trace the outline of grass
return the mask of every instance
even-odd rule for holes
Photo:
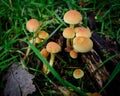
[[[100,91],[94,83],[92,79],[88,79],[84,80],[84,78],[79,81],[80,80],[74,80],[72,77],[72,73],[75,68],[82,68],[82,65],[79,59],[75,60],[71,59],[68,54],[64,53],[59,53],[56,58],[57,58],[55,68],[51,67],[47,61],[43,58],[41,54],[39,54],[39,50],[43,48],[46,44],[47,42],[52,40],[57,42],[59,38],[59,34],[61,34],[64,28],[68,26],[70,26],[63,22],[63,16],[66,11],[70,9],[75,9],[79,11],[83,14],[83,22],[84,26],[88,26],[88,19],[87,14],[90,13],[94,13],[97,18],[96,20],[96,24],[93,30],[94,31],[96,32],[103,38],[109,37],[112,41],[116,41],[120,46],[120,30],[119,26],[120,22],[119,14],[120,6],[119,0],[104,0],[101,2],[98,0],[89,0],[85,3],[86,0],[35,0],[16,0],[15,2],[12,0],[0,0],[0,38],[0,76],[4,76],[6,70],[9,66],[15,62],[20,62],[27,45],[30,45],[31,49],[32,49],[30,53],[29,58],[33,58],[33,61],[29,65],[30,61],[24,62],[25,66],[29,69],[29,72],[34,74],[34,72],[36,76],[35,81],[34,80],[37,90],[37,92],[33,94],[36,96],[46,96],[46,94],[50,94],[50,96],[57,96],[58,92],[58,91],[54,92],[52,87],[54,84],[63,86],[69,89],[74,89],[77,94],[81,94],[83,96],[88,92],[92,92],[97,91],[103,92],[105,89],[109,84],[115,77],[119,73],[119,69],[118,68],[120,64],[120,63],[117,64],[112,73],[108,81],[105,86]],[[26,30],[25,24],[30,18],[34,18],[38,19],[41,23],[42,25],[39,30],[43,30],[47,31],[50,35],[48,39],[35,47],[26,41],[34,35]],[[49,69],[51,70],[51,74],[50,75],[45,77],[44,78],[43,73],[40,68],[38,67],[42,65],[42,62],[46,64]],[[103,63],[100,66],[100,67],[104,65],[109,61],[119,56],[119,54],[115,55],[116,54],[113,55],[103,59]],[[1,80],[0,87],[1,91],[0,92],[3,92],[4,84],[1,77],[0,82]],[[86,67],[84,67],[84,69],[86,75],[86,79],[90,77],[86,70]],[[42,81],[47,84],[50,85],[49,87],[43,84],[41,87],[39,85]],[[62,78],[67,76],[66,80]],[[42,79],[38,77],[42,75]],[[59,67],[56,67],[58,64],[59,61]],[[92,86],[93,87],[92,89],[88,88]],[[67,79],[72,78],[71,81]],[[80,87],[82,89],[80,89],[76,87]],[[82,5],[80,7],[80,4],[84,4]],[[65,56],[67,57],[63,58],[61,58]],[[66,72],[61,72],[61,71],[65,71]],[[49,83],[52,82],[54,83]],[[62,93],[61,96],[63,95]]]

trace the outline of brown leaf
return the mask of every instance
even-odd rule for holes
[[[8,69],[7,71],[8,71],[4,79],[6,80],[6,85],[4,91],[4,96],[27,96],[28,94],[32,94],[36,89],[34,85],[33,86],[33,81],[31,80],[35,77],[34,76],[24,69],[23,70],[22,66],[17,66],[16,64],[12,64]]]

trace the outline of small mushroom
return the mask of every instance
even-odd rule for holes
[[[89,28],[86,28],[82,26],[80,27],[76,27],[75,29],[76,37],[81,36],[90,38],[92,33],[91,32]]]
[[[79,79],[83,77],[84,75],[84,74],[83,70],[79,69],[75,69],[73,73],[73,77],[76,79]]]
[[[43,40],[38,37],[35,38],[35,43],[39,44],[39,43]]]
[[[36,32],[40,26],[40,22],[36,19],[31,19],[27,21],[26,25],[26,29],[30,32]]]
[[[97,92],[93,92],[95,93],[92,93],[92,96],[103,96]]]
[[[30,32],[34,32],[35,32],[39,29],[40,25],[39,21],[36,19],[31,19],[27,21],[26,24],[26,29]],[[30,51],[30,46],[27,47],[29,48],[27,48],[25,56],[23,58],[24,61],[28,56]],[[33,42],[34,44],[35,46],[35,42],[33,41],[37,41],[35,40],[34,39],[34,38],[32,39],[28,42]],[[35,33],[34,33],[34,37],[35,37]]]
[[[78,53],[76,51],[72,50],[71,49],[70,53],[69,53],[71,58],[76,59],[78,57]]]
[[[47,48],[43,48],[40,52],[44,58],[45,56],[46,60],[49,55],[49,52],[45,49]],[[44,74],[47,74],[48,70],[47,66],[44,64],[43,65],[43,69],[42,67]]]
[[[53,66],[54,61],[55,57],[55,54],[61,51],[61,46],[55,42],[51,42],[53,41],[49,42],[46,46],[46,50],[50,53],[50,61],[49,62],[50,66]],[[49,69],[48,72],[46,73],[49,73]]]
[[[80,12],[76,10],[71,10],[67,11],[64,15],[63,19],[65,20],[63,21],[67,23],[70,24],[70,27],[74,27],[74,24],[78,24],[78,23],[82,22],[82,16]]]
[[[46,60],[49,54],[49,52],[45,49],[47,48],[43,48],[40,52],[44,58],[45,56]]]
[[[97,92],[92,93],[90,92],[86,94],[88,95],[86,96],[103,96]]]
[[[74,38],[75,34],[74,29],[69,27],[67,29],[66,27],[63,31],[63,37],[66,38],[66,45],[67,47],[71,46],[71,42],[72,44],[71,39]]]
[[[86,53],[84,52],[89,52],[93,47],[93,43],[91,39],[90,38],[78,36],[79,37],[75,37],[73,40],[73,49],[77,52]]]
[[[40,39],[44,39],[48,38],[49,34],[45,31],[40,31],[38,35],[38,36]]]

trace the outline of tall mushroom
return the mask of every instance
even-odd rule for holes
[[[55,42],[52,41],[50,42],[46,45],[46,49],[50,54],[50,58],[49,62],[50,66],[53,66],[54,61],[55,57],[55,54],[61,51],[61,46]],[[49,69],[48,72],[46,73],[49,73]]]
[[[71,10],[67,11],[64,15],[63,19],[65,20],[63,21],[67,23],[70,24],[70,27],[74,28],[74,24],[78,24],[82,22],[82,16],[80,12],[76,10]]]
[[[27,21],[26,24],[26,29],[30,32],[36,32],[40,26],[40,24],[38,20],[36,19],[31,19]]]
[[[70,47],[72,42],[71,43],[71,39],[73,39],[75,35],[74,29],[69,27],[67,29],[66,27],[63,31],[63,37],[66,38],[66,46],[69,47]]]
[[[40,25],[40,22],[36,19],[29,19],[26,23],[26,29],[30,32],[34,32],[34,36],[35,38],[35,32],[39,29]],[[30,50],[30,46],[28,46],[26,53],[23,59],[25,60],[29,54]],[[35,46],[34,39],[34,38],[32,38],[32,40]]]

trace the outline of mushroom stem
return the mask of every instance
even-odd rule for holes
[[[74,28],[74,24],[70,24],[70,28]]]
[[[55,53],[50,53],[50,59],[49,63],[52,68],[54,61],[55,57]],[[43,65],[44,73],[47,74],[51,71],[45,66],[47,65]]]
[[[26,53],[23,59],[25,60],[28,56],[30,51],[30,46],[28,46]]]
[[[50,53],[50,61],[49,62],[50,66],[53,66],[54,61],[55,57],[55,53]]]
[[[66,43],[67,48],[68,47],[71,46],[71,42],[70,44],[71,40],[72,39],[67,38]]]
[[[71,46],[73,46],[73,39],[72,37],[69,41]],[[73,28],[74,29],[75,24],[70,24],[70,28]]]

